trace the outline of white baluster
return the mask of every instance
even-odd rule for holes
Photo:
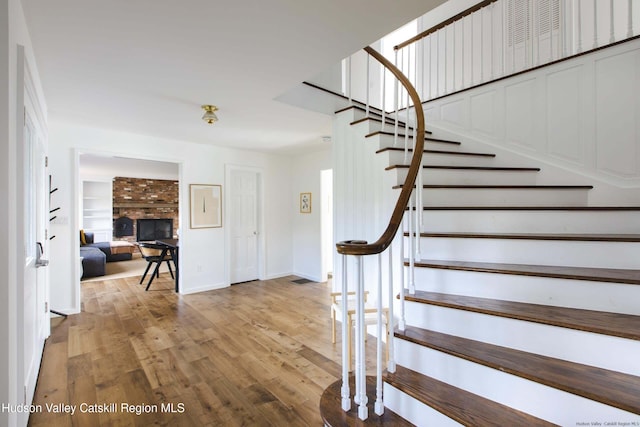
[[[356,368],[356,391],[358,407],[358,417],[362,420],[368,419],[368,407],[367,409],[368,398],[366,392],[365,336],[366,332],[366,328],[364,318],[364,273],[363,260],[361,256],[356,256],[356,262],[358,273],[357,305],[356,310]]]
[[[404,304],[405,286],[405,279],[406,269],[404,264],[405,262],[405,241],[404,230],[409,228],[407,224],[407,215],[403,215],[401,239],[400,252],[401,269],[399,289],[400,295],[400,311],[399,322],[398,326],[401,331],[405,331],[405,308]],[[410,218],[411,214],[409,209],[408,214]]]
[[[386,104],[386,67],[380,65],[382,72],[382,83],[381,106],[381,111],[382,109],[381,116],[381,130],[384,130],[385,123],[386,117],[385,118]]]
[[[365,113],[366,117],[369,117],[370,107],[370,57],[369,53],[367,53],[366,60],[366,104]]]
[[[490,19],[491,38],[490,43],[490,80],[493,80],[494,76],[494,12],[495,2],[489,6],[490,14],[489,13]]]
[[[581,53],[582,51],[582,20],[581,5],[581,1],[577,1],[576,3],[577,7],[577,26],[577,38],[578,36],[577,45],[577,53]]]
[[[434,36],[437,36],[436,41],[436,79],[435,77],[436,83],[436,88],[435,95],[436,97],[440,95],[440,71],[439,73],[440,65],[440,35],[441,31],[434,32]]]
[[[452,71],[452,81],[453,79],[452,91],[455,92],[456,90],[456,31],[457,33],[456,27],[456,23],[459,21],[457,21],[452,24],[453,30],[453,50]]]
[[[609,43],[614,43],[615,39],[614,32],[614,7],[613,0],[610,0],[610,34]]]
[[[501,29],[501,42],[502,46],[505,46],[505,27],[507,22],[506,1],[501,1],[501,6],[502,4],[501,10],[502,14]],[[500,49],[501,55],[501,74],[503,77],[506,73],[506,48]]]
[[[539,7],[535,7],[535,5],[540,6],[540,4],[538,3],[534,3],[534,8],[533,12],[534,21],[537,21],[537,31],[536,38],[535,36],[537,46],[536,53],[536,64],[540,64],[541,59],[540,58],[540,46],[541,24],[541,15],[542,15]],[[535,19],[535,18],[537,14],[537,19]]]
[[[511,72],[515,72],[516,70],[515,47],[515,39],[514,32],[515,24],[514,26],[515,20],[515,10],[514,1],[510,2],[511,10],[511,28],[510,33],[511,47],[511,51],[512,67]]]
[[[559,34],[560,41],[559,44],[559,52],[558,54],[559,58],[563,58],[568,55],[567,42],[568,37],[566,33],[568,26],[566,22],[566,1],[560,1]]]
[[[414,241],[415,225],[412,219],[414,215],[414,197],[410,197],[409,214],[409,243],[410,241],[409,250],[409,290],[410,294],[415,294],[415,239]]]
[[[448,92],[448,76],[447,72],[448,66],[448,58],[447,35],[447,26],[443,27],[445,28],[439,30],[443,32],[444,38],[444,53],[443,57],[444,61],[444,89],[443,94],[447,94]]]
[[[598,35],[597,14],[597,1],[593,0],[593,18],[594,34],[593,49],[597,48],[598,44]]]
[[[427,38],[428,38],[429,42],[429,47],[428,68],[428,77],[429,81],[428,86],[428,99],[432,99],[432,89],[433,83],[432,74],[432,38],[430,34]]]
[[[382,367],[383,363],[382,356],[382,339],[383,335],[382,330],[382,271],[382,256],[380,252],[377,257],[378,263],[378,281],[377,304],[377,350],[376,373],[376,399],[374,407],[374,410],[377,415],[382,415],[384,412],[384,406],[382,398]]]
[[[352,80],[351,76],[352,68],[352,56],[349,56],[347,63],[348,72],[347,73],[347,84],[348,98],[350,105],[352,102]]]
[[[465,26],[465,18],[461,18],[461,37],[462,41],[461,46],[461,89],[465,89],[465,30],[464,32]]]
[[[554,49],[553,48],[553,32],[554,28],[553,9],[554,0],[549,0],[549,55],[549,62],[553,61],[554,56],[553,53]]]
[[[420,64],[421,76],[420,98],[424,100],[425,94],[425,74],[426,76],[425,69],[425,63],[426,49],[425,47],[426,41],[425,37],[420,40],[421,52],[422,52]]]
[[[348,325],[347,310],[348,312],[347,303],[348,288],[347,283],[347,256],[342,254],[342,282],[341,287],[343,308],[342,313],[342,379],[341,395],[342,409],[348,412],[351,408],[351,402],[349,384],[349,369],[351,361],[349,360],[348,353],[349,341],[347,338],[350,332],[349,329],[351,325]]]
[[[394,80],[394,109],[395,113],[394,134],[394,142],[393,146],[397,148],[398,142],[398,128],[399,122],[398,124],[399,119],[398,114],[399,116],[399,83],[397,77]],[[398,68],[398,52],[399,51],[395,50],[395,54],[394,65]],[[384,122],[383,124],[383,130],[384,128]]]
[[[627,38],[631,38],[633,35],[633,9],[632,5],[633,1],[632,0],[628,0],[628,17],[627,34]]]
[[[475,37],[474,30],[474,25],[475,13],[469,14],[470,20],[470,33],[471,37],[470,38],[471,42],[470,49],[470,72],[471,72],[469,85],[473,87],[474,81],[474,52],[475,54],[474,41]]]
[[[387,369],[390,373],[394,373],[396,369],[395,361],[394,346],[394,286],[393,273],[394,269],[393,260],[394,262],[393,253],[393,244],[389,246],[388,253],[389,268],[388,273],[389,273],[388,284],[388,312],[387,325],[389,332],[387,336],[387,346],[388,360]],[[402,238],[404,233],[402,224],[400,230],[401,239],[400,240],[401,248],[403,243]],[[404,269],[401,265],[401,272]],[[399,259],[403,262],[402,258]]]
[[[484,83],[484,8],[478,11],[480,18],[480,51],[479,49],[480,57],[480,83]]]

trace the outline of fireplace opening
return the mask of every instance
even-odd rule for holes
[[[136,223],[136,241],[151,241],[159,239],[173,239],[173,219],[138,219]]]

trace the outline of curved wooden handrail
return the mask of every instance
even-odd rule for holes
[[[394,45],[394,50],[399,50],[451,24],[466,16],[479,10],[492,3],[496,2],[498,0],[484,0],[469,8],[463,11],[433,27],[428,29],[413,37],[395,46]]]
[[[377,241],[370,243],[363,241],[353,240],[336,243],[337,250],[340,254],[351,255],[370,255],[380,253],[386,249],[392,242],[402,221],[403,215],[411,196],[417,175],[420,169],[424,145],[425,123],[423,108],[418,93],[409,80],[403,73],[382,55],[370,46],[363,49],[376,59],[398,79],[407,90],[413,102],[416,114],[417,134],[411,164],[400,194],[386,229]]]

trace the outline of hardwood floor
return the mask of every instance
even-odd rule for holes
[[[329,311],[330,284],[324,283],[294,284],[293,276],[275,280],[250,282],[215,291],[181,296],[172,291],[173,283],[166,273],[146,293],[138,277],[83,283],[83,313],[69,317],[54,327],[46,345],[34,401],[34,405],[42,405],[42,412],[31,414],[29,426],[144,426],[155,425],[178,426],[322,426],[318,405],[322,391],[340,377],[340,341],[332,345]],[[52,412],[46,404],[75,405],[75,414]],[[372,354],[376,339],[370,339],[367,344]],[[174,413],[167,412],[168,404],[173,404]],[[126,408],[122,404],[147,406]]]

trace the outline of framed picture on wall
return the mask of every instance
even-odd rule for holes
[[[222,194],[221,185],[197,184],[190,184],[190,228],[211,228],[222,227]]]
[[[311,213],[312,194],[310,193],[300,193],[300,213]]]

